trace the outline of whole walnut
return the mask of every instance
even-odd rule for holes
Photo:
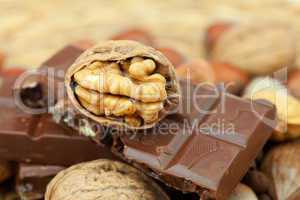
[[[296,60],[296,44],[294,31],[287,25],[280,23],[266,22],[256,23],[249,23],[234,25],[228,30],[222,33],[222,34],[214,45],[209,54],[212,60],[231,64],[251,74],[260,75],[271,73],[283,67],[293,67]]]
[[[131,200],[169,200],[169,198],[161,188],[152,180],[136,169],[130,166],[120,162],[109,160],[102,159],[94,161],[78,164],[60,172],[49,184],[45,196],[45,200],[67,200],[71,199],[86,200]]]

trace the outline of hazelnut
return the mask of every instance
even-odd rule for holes
[[[253,192],[251,188],[241,183],[239,183],[232,193],[229,198],[229,200],[257,200],[256,194]]]
[[[4,54],[0,52],[0,69],[4,66],[5,60],[5,55]]]
[[[187,63],[181,65],[176,68],[176,72],[179,77],[183,79],[191,80],[194,84],[203,83],[215,83],[215,74],[213,69],[210,64],[206,61],[201,59],[196,59],[198,60],[193,60]]]
[[[244,97],[252,99],[252,100],[257,99],[265,99],[269,101],[275,105],[277,110],[277,121],[278,121],[276,129],[271,138],[276,141],[282,141],[286,140],[293,139],[300,137],[300,132],[297,131],[300,129],[300,101],[288,93],[287,88],[278,81],[274,79],[268,78],[256,78],[249,84],[245,91]]]
[[[159,51],[165,55],[170,61],[173,65],[175,67],[176,67],[183,63],[185,59],[183,55],[175,49],[174,48],[164,47],[160,47],[156,49],[158,49],[158,51]]]
[[[89,48],[93,46],[94,44],[94,42],[90,40],[79,40],[71,44],[74,46],[84,50]]]
[[[268,152],[262,164],[261,169],[266,174],[271,178],[272,182],[270,185],[270,191],[272,191],[271,195],[272,195],[274,199],[283,200],[287,199],[295,192],[299,189],[300,183],[300,164],[299,160],[300,150],[300,142],[293,142],[282,145],[276,146]]]
[[[145,44],[145,45],[154,46],[155,42],[154,43],[154,38],[150,33],[145,30],[138,28],[130,28],[132,29],[125,30],[111,37],[112,40],[131,40],[139,42]]]
[[[177,75],[184,79],[190,79],[195,84],[204,82],[218,84],[223,83],[228,91],[232,93],[238,93],[245,86],[248,81],[248,76],[242,71],[228,64],[222,63],[213,62],[209,63],[206,61],[201,59],[197,59],[181,65],[176,68]]]
[[[292,94],[296,97],[300,99],[300,86],[299,88],[300,84],[300,69],[298,70],[297,70],[291,73],[291,74],[288,79],[288,88],[291,93]]]
[[[139,200],[143,199],[152,200],[169,200],[169,198],[165,192],[150,178],[149,178],[141,172],[134,168],[126,164],[115,161],[102,159],[75,165],[58,173],[52,180],[47,187],[47,190],[45,196],[45,200],[62,200],[73,199],[88,200],[92,199],[105,200],[107,199],[112,200]]]
[[[230,29],[233,25],[232,23],[226,22],[218,22],[209,26],[206,31],[205,38],[205,45],[208,55],[210,51],[211,51],[218,40],[222,35],[225,32]]]
[[[211,59],[215,61],[228,63],[233,65],[248,73],[255,75],[262,75],[274,72],[275,71],[284,67],[293,67],[296,60],[296,43],[295,34],[292,28],[285,24],[277,23],[269,23],[263,22],[259,23],[255,22],[253,23],[248,23],[236,25],[224,32],[214,45],[214,46],[210,54]]]
[[[229,64],[223,63],[212,62],[211,65],[214,71],[215,75],[216,83],[224,83],[228,91],[235,94],[242,90],[246,85],[248,83],[249,79],[247,74],[238,68]]]
[[[0,76],[11,77],[16,77],[20,75],[25,72],[25,69],[17,67],[14,67],[10,68],[3,68],[0,72]]]

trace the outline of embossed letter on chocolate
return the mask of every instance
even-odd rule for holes
[[[268,103],[263,101],[250,102],[228,94],[224,94],[219,97],[213,95],[212,90],[204,88],[197,89],[197,94],[201,94],[196,100],[184,94],[181,113],[169,116],[155,127],[144,134],[136,134],[135,137],[123,135],[121,138],[122,154],[127,160],[132,161],[139,167],[155,177],[160,179],[169,185],[186,192],[196,192],[205,197],[221,199],[226,199],[231,192],[246,172],[262,147],[270,136],[272,129],[271,124],[266,124],[262,120],[267,119],[274,120],[275,116],[275,107]],[[205,114],[204,111],[214,111]],[[195,87],[190,90],[195,92]],[[182,89],[182,91],[188,91],[188,89]],[[202,94],[210,94],[209,97]],[[193,105],[189,108],[185,105]]]

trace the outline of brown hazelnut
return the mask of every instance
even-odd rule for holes
[[[5,59],[5,55],[4,54],[0,52],[0,70],[4,65]]]
[[[206,61],[201,59],[197,59],[181,65],[176,68],[177,75],[184,79],[190,79],[195,84],[204,82],[218,84],[223,83],[228,91],[232,93],[238,93],[245,86],[248,81],[248,76],[242,71],[228,64],[222,63],[212,62],[210,63]]]
[[[291,73],[290,77],[288,79],[288,88],[291,93],[292,94],[296,97],[300,99],[300,69],[298,70],[297,70]]]
[[[25,72],[25,69],[17,67],[13,67],[9,68],[3,68],[0,72],[0,76],[11,77],[16,77],[20,75]]]
[[[55,176],[49,184],[45,196],[45,200],[63,200],[72,199],[89,200],[93,199],[102,200],[138,200],[142,199],[153,200],[169,200],[169,198],[165,192],[151,179],[136,169],[126,164],[110,160],[106,160],[102,159],[75,165],[67,169],[62,171]]]
[[[226,22],[217,22],[208,27],[205,36],[205,46],[208,54],[212,49],[215,44],[224,32],[230,29],[233,25],[232,23]]]
[[[234,190],[230,196],[228,200],[257,200],[257,196],[256,195],[252,190],[251,188],[246,185],[245,185],[241,183],[239,184],[238,184],[236,188]]]
[[[210,64],[206,61],[202,59],[196,59],[198,60],[193,60],[189,62],[179,66],[176,68],[176,72],[179,77],[183,79],[191,80],[194,84],[203,83],[215,83],[215,74],[213,69]]]
[[[248,75],[244,72],[236,67],[229,64],[223,63],[212,62],[211,65],[215,73],[216,84],[217,83],[224,83],[226,87],[227,90],[232,93],[237,93],[243,89],[245,87],[249,80]]]
[[[225,32],[218,39],[211,51],[210,55],[211,59],[215,61],[229,63],[239,68],[248,73],[255,75],[262,75],[271,73],[284,67],[293,67],[296,60],[296,42],[294,30],[286,24],[268,22],[270,23],[262,22],[260,23],[256,22],[254,23],[247,23],[236,25]]]
[[[165,55],[173,65],[175,67],[177,67],[185,61],[185,59],[183,55],[175,49],[174,48],[164,47],[161,47],[157,48],[158,50],[159,51]]]
[[[94,44],[94,42],[90,40],[79,40],[71,44],[74,46],[80,48],[84,50],[89,48],[93,46]]]
[[[145,44],[145,45],[154,46],[155,42],[154,43],[154,38],[151,34],[144,30],[139,28],[133,28],[131,29],[125,30],[111,37],[112,40],[131,40],[139,42]]]
[[[292,143],[288,143],[283,145],[275,146],[266,156],[262,164],[261,169],[266,174],[271,178],[272,182],[270,185],[270,191],[272,191],[271,195],[272,195],[274,199],[285,200],[292,195],[295,191],[299,189],[300,183],[300,164],[299,160],[300,150],[300,142],[294,142]]]

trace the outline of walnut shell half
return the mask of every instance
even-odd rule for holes
[[[165,200],[169,200],[169,198],[165,192],[151,179],[136,169],[126,164],[120,162],[109,160],[101,159],[94,161],[78,164],[60,172],[54,177],[47,187],[47,190],[45,196],[45,200],[68,200],[72,199],[85,200],[90,200],[94,199],[101,200],[158,200],[156,199]]]
[[[105,126],[113,126],[134,129],[144,129],[152,127],[169,113],[175,109],[179,103],[180,91],[174,68],[165,56],[153,48],[144,45],[133,41],[119,40],[121,41],[109,41],[103,42],[84,52],[67,71],[65,78],[65,82],[68,96],[71,102],[78,111],[85,116]]]

